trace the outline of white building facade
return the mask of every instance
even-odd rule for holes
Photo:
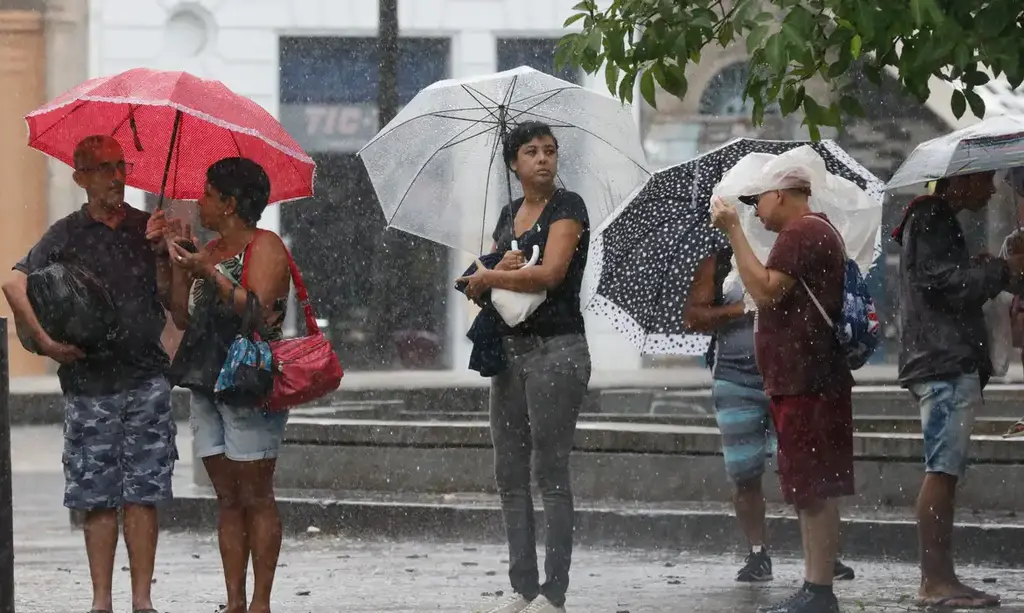
[[[388,333],[392,343],[403,344],[402,357],[373,355],[351,358],[347,368],[436,368],[465,369],[471,347],[465,336],[475,311],[451,283],[471,261],[467,256],[436,250],[438,266],[414,258],[415,269],[395,271],[411,281],[424,280],[422,287],[405,298],[407,309],[397,315],[377,313],[372,277],[358,272],[377,265],[371,257],[383,220],[366,192],[368,185],[354,154],[377,130],[375,111],[376,67],[373,39],[377,33],[378,7],[374,0],[91,0],[89,75],[104,76],[139,66],[188,72],[224,82],[229,88],[256,101],[278,119],[318,162],[317,198],[268,208],[260,224],[289,238],[299,263],[307,268],[307,283],[318,302],[318,315],[336,327],[335,341],[345,359],[348,349],[369,343],[366,323],[383,317],[403,333],[400,341]],[[576,0],[399,0],[400,37],[399,94],[402,103],[433,80],[481,75],[528,63],[552,73],[554,46]],[[641,367],[639,353],[602,318],[588,314],[587,325],[595,369],[621,370]],[[604,90],[603,80],[572,74],[582,85]],[[143,194],[130,194],[131,202],[143,202]]]

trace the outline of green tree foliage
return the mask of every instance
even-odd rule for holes
[[[969,106],[976,116],[983,117],[986,105],[974,89],[1003,74],[1015,90],[1024,80],[1024,1],[1016,0],[732,0],[617,0],[605,2],[582,0],[564,26],[583,26],[581,31],[566,34],[559,43],[559,64],[577,66],[591,74],[603,70],[610,92],[630,103],[637,80],[642,97],[654,107],[656,84],[681,99],[687,93],[686,65],[700,61],[702,51],[710,44],[725,46],[744,41],[751,61],[745,96],[753,102],[753,122],[761,124],[766,106],[776,102],[785,116],[801,109],[812,136],[818,139],[820,126],[840,127],[844,117],[862,115],[862,106],[852,92],[851,67],[858,65],[868,79],[880,84],[883,71],[892,66],[901,88],[923,103],[929,97],[929,78],[936,77],[954,85],[950,108],[960,118]],[[808,91],[808,81],[817,77],[831,85],[830,97],[816,100]]]

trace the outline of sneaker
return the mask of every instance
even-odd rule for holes
[[[565,607],[557,607],[550,602],[544,595],[539,596],[532,602],[529,605],[522,613],[565,613]]]
[[[853,580],[855,577],[855,573],[852,568],[844,564],[837,559],[835,563],[834,572],[834,580]]]
[[[519,595],[514,595],[486,612],[487,613],[523,613],[530,605],[532,602]]]
[[[815,594],[802,588],[789,598],[777,604],[758,608],[758,613],[840,613],[838,601],[834,594]]]
[[[751,551],[745,559],[745,564],[737,574],[736,581],[741,582],[765,582],[773,580],[771,560],[765,548],[758,551]]]

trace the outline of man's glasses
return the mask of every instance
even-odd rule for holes
[[[75,169],[81,172],[99,172],[105,174],[113,174],[114,172],[118,172],[127,175],[131,173],[133,168],[133,164],[122,160],[117,162],[106,162],[90,167],[82,167]]]

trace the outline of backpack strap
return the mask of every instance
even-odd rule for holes
[[[799,280],[819,312],[831,328],[835,329],[836,325],[826,311],[821,303],[806,283],[802,277]],[[806,216],[828,226],[840,242],[843,252],[844,275],[845,277],[845,264],[848,257],[845,242],[842,236],[831,222],[816,215],[811,214]]]

